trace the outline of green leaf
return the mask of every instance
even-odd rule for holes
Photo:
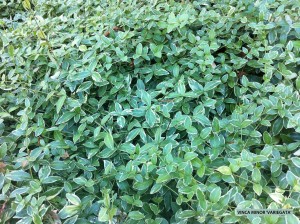
[[[197,199],[202,210],[206,210],[207,206],[207,201],[204,194],[201,190],[198,189],[196,194],[197,198]]]
[[[77,206],[81,204],[81,201],[79,197],[74,194],[67,193],[66,196],[69,202],[74,205],[78,205]]]
[[[295,157],[291,158],[291,159],[293,163],[296,167],[300,168],[300,158],[296,157]]]
[[[34,214],[32,217],[33,221],[34,224],[42,224],[43,223],[41,218],[38,214]]]
[[[129,211],[128,217],[134,220],[140,220],[145,218],[145,215],[142,213],[138,211],[131,211],[130,213]]]
[[[267,132],[265,131],[263,134],[263,139],[266,144],[271,144],[272,143],[272,139],[271,135]]]
[[[126,119],[122,116],[121,116],[117,118],[117,123],[121,129],[122,128],[124,127],[126,123]]]
[[[112,135],[111,132],[109,132],[105,134],[104,142],[106,146],[110,149],[114,149],[114,140]]]
[[[212,128],[213,132],[214,132],[218,133],[220,130],[220,126],[219,121],[215,116],[212,122]]]
[[[98,221],[103,222],[109,221],[108,210],[107,208],[103,207],[101,207],[98,214]]]
[[[193,210],[187,210],[179,212],[178,217],[178,218],[183,219],[191,218],[196,216],[197,214],[197,212]]]
[[[262,136],[262,134],[258,131],[254,130],[250,132],[250,136],[254,138],[258,138]]]
[[[140,56],[142,55],[143,47],[141,43],[139,43],[136,48],[136,54]]]
[[[57,125],[68,122],[70,120],[75,116],[75,112],[65,112],[57,121],[56,123]]]
[[[203,86],[201,85],[196,81],[190,78],[188,78],[188,83],[190,87],[193,91],[201,91],[203,90]]]
[[[5,177],[10,180],[15,181],[27,181],[31,179],[31,178],[30,174],[22,170],[18,170],[14,171],[10,171],[8,174],[7,173]]]
[[[252,172],[252,178],[253,182],[259,183],[261,179],[261,174],[259,169],[255,167]]]
[[[226,166],[222,166],[218,168],[217,167],[217,171],[218,171],[223,174],[226,175],[232,175],[232,171],[231,171],[230,167]]]
[[[131,141],[139,134],[141,129],[140,128],[136,128],[132,130],[131,130],[128,135],[126,139],[126,142],[130,142]]]
[[[253,123],[253,121],[251,120],[244,120],[241,124],[241,128],[245,128],[249,126],[249,125]],[[244,77],[244,76],[243,75],[243,77]]]
[[[62,95],[64,96],[61,96],[58,100],[56,104],[56,111],[58,115],[66,99],[66,95]]]
[[[91,72],[89,71],[83,71],[78,73],[77,73],[73,75],[69,76],[71,82],[72,81],[80,81],[90,76],[91,74]]]
[[[300,90],[300,76],[298,76],[295,82],[296,86],[296,89],[299,90]]]
[[[291,27],[297,29],[299,29],[300,27],[300,22],[296,23],[293,23]]]
[[[170,174],[161,174],[161,176],[160,174],[156,180],[156,182],[157,184],[169,181],[172,177],[171,176]]]
[[[154,194],[159,191],[162,187],[162,184],[159,184],[157,183],[153,185],[150,191],[150,194]]]
[[[58,214],[61,219],[65,219],[72,216],[76,215],[80,210],[80,207],[76,205],[70,205],[66,206],[61,210],[60,211]]]
[[[8,48],[8,53],[10,57],[13,57],[14,55],[14,46],[13,45],[9,45]]]
[[[79,48],[80,51],[83,52],[87,51],[87,49],[86,45],[80,45]]]
[[[183,95],[186,91],[185,85],[183,80],[180,80],[178,83],[177,88],[177,92],[181,95]]]
[[[210,198],[209,196],[211,202],[215,203],[218,202],[221,196],[221,189],[220,187],[216,187],[211,191],[210,196]]]
[[[287,171],[286,175],[286,179],[289,185],[291,185],[293,187],[297,185],[297,178],[291,171]]]
[[[146,91],[142,90],[141,91],[141,98],[142,102],[148,106],[149,108],[151,105],[151,98],[150,93],[149,95]]]
[[[153,127],[156,121],[156,114],[151,108],[147,110],[146,113],[145,117],[147,122],[151,128],[152,127]]]
[[[278,193],[270,193],[269,195],[276,203],[281,204],[283,203],[284,197],[282,194]]]
[[[7,144],[4,142],[0,147],[0,158],[4,158],[7,154],[7,149],[8,151]]]
[[[209,136],[212,130],[212,128],[210,127],[209,127],[202,129],[202,130],[200,134],[200,137],[203,139],[207,139]]]
[[[248,182],[248,176],[246,171],[244,170],[241,174],[239,178],[239,182],[241,186],[246,186]]]
[[[45,195],[47,200],[51,200],[55,198],[60,194],[63,189],[62,187],[54,187],[56,188],[52,188],[46,191],[44,194]]]
[[[55,170],[65,170],[69,168],[68,164],[66,162],[62,161],[54,161],[52,162],[51,163],[51,168]]]
[[[106,148],[99,153],[98,154],[99,157],[102,158],[108,158],[114,154],[117,150],[116,148],[112,149],[113,148]]]
[[[215,80],[213,81],[207,82],[204,87],[204,91],[209,91],[215,89],[220,83],[221,85],[221,81],[219,80]]]
[[[92,85],[92,82],[90,81],[85,81],[87,82],[83,82],[78,88],[76,92],[81,92],[89,90]]]
[[[258,195],[261,195],[262,191],[262,186],[259,184],[253,184],[253,188],[254,192]]]
[[[87,182],[86,178],[85,178],[81,176],[80,177],[74,178],[73,181],[78,184],[81,185],[85,185]]]
[[[285,215],[285,223],[298,224],[300,224],[300,221],[298,217],[295,216],[297,215],[291,214],[287,215]]]
[[[277,118],[279,119],[276,119],[272,127],[272,132],[274,136],[278,135],[282,129],[283,127],[283,119],[281,118]]]
[[[210,126],[210,121],[206,116],[201,114],[196,114],[198,115],[194,115],[194,119],[198,122],[204,126]]]
[[[134,183],[133,187],[138,190],[142,191],[147,189],[152,185],[153,181],[150,179],[148,180],[143,180],[142,182],[138,182]]]
[[[91,76],[92,78],[95,82],[99,82],[103,81],[102,77],[101,76],[98,72],[93,72]]]
[[[155,57],[161,58],[162,57],[162,53],[163,45],[158,45],[158,46],[152,43],[150,44],[150,48]]]

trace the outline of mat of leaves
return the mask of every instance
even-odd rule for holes
[[[125,1],[7,0],[0,3],[0,160],[0,223],[56,223],[145,223],[149,224],[186,223],[299,223],[300,179],[300,102],[299,97],[300,81],[299,64],[300,38],[299,0],[231,1],[165,1],[159,0],[143,1],[129,0]],[[235,216],[235,208],[292,208],[295,214],[284,216]]]

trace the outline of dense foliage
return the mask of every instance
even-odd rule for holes
[[[173,223],[299,223],[300,193],[300,75],[299,71],[300,53],[300,2],[283,0],[164,1],[160,0],[143,1],[133,0],[120,1],[68,0],[5,0],[0,3],[0,166],[0,207],[1,223],[120,223],[162,224]],[[294,208],[294,215],[282,216],[236,216],[234,209],[238,208]]]

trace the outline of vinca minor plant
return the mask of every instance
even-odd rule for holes
[[[75,0],[2,0],[0,7],[0,222],[9,224],[52,223],[78,224],[95,223],[156,224],[214,223],[299,224],[300,182],[300,39],[300,2],[296,0],[212,0],[169,1],[157,0]],[[293,209],[293,214],[282,216],[235,215],[235,209]]]

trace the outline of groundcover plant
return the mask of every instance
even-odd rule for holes
[[[129,0],[125,1],[83,0],[2,0],[0,4],[0,171],[0,223],[67,223],[142,223],[150,224],[185,223],[280,223],[299,224],[300,180],[300,75],[299,71],[300,33],[299,1],[275,0],[169,1],[155,0],[147,1]],[[235,208],[248,208],[293,209],[293,215],[277,216],[235,215]]]

